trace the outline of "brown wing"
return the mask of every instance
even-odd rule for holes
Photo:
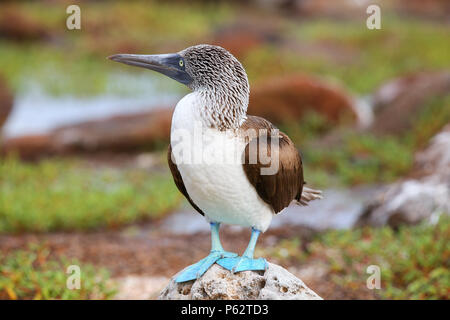
[[[254,116],[249,116],[241,128],[242,132],[248,130],[252,130],[257,134],[250,138],[244,152],[245,160],[243,167],[247,177],[250,182],[255,188],[259,196],[272,207],[275,213],[278,213],[290,204],[294,200],[300,201],[304,182],[303,177],[302,163],[300,155],[289,137],[280,131],[277,137],[271,138],[270,132],[276,128],[271,123],[262,118]],[[272,163],[260,159],[260,150],[262,147],[261,154],[269,157],[274,156],[271,161],[276,158],[275,155],[276,150],[271,150],[271,139],[278,139],[279,148],[278,165],[278,169],[274,174],[266,175],[261,174],[261,169],[270,167]],[[260,129],[267,129],[267,135],[261,135]]]
[[[196,205],[190,197],[186,189],[180,173],[176,165],[172,160],[172,149],[170,144],[169,143],[167,158],[168,156],[168,161],[169,167],[173,177],[173,179],[178,189],[186,198],[189,202],[194,208],[197,211],[201,214],[204,215],[204,214],[200,208]]]

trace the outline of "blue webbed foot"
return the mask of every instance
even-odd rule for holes
[[[252,227],[252,233],[251,238],[249,244],[242,257],[237,257],[225,258],[221,259],[216,263],[224,268],[234,273],[242,271],[253,270],[266,270],[268,266],[267,261],[263,258],[253,259],[253,255],[256,243],[260,233],[260,231]]]
[[[216,263],[224,268],[234,273],[242,271],[251,270],[266,270],[267,267],[267,263],[266,259],[262,258],[255,259],[243,256],[244,257],[237,257],[225,258],[221,259]]]
[[[237,257],[238,255],[235,253],[223,251],[211,251],[209,255],[205,258],[190,266],[184,269],[178,276],[175,281],[179,283],[197,279],[203,275],[214,263],[223,258],[225,259]]]

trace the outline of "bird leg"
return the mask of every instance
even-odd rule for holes
[[[263,258],[254,259],[253,257],[256,244],[258,238],[260,234],[259,230],[252,228],[252,232],[250,241],[247,248],[242,256],[243,257],[233,257],[220,259],[217,263],[218,264],[226,269],[231,271],[234,273],[242,271],[251,270],[265,270],[267,267],[267,261]]]
[[[220,259],[225,258],[231,258],[239,256],[236,253],[228,252],[224,250],[221,244],[219,235],[219,231],[220,223],[210,223],[211,227],[211,250],[209,255],[205,258],[190,266],[186,268],[180,273],[175,280],[177,282],[184,282],[200,278],[210,267]]]

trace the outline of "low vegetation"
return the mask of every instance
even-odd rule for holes
[[[44,91],[57,95],[65,94],[92,95],[103,93],[109,89],[111,75],[118,70],[116,65],[106,60],[107,56],[118,52],[158,53],[171,42],[167,50],[177,51],[183,48],[188,40],[194,43],[208,36],[212,27],[230,19],[230,10],[228,5],[224,4],[217,6],[198,3],[176,3],[176,10],[173,5],[158,1],[110,1],[106,2],[86,2],[81,5],[82,23],[81,30],[68,31],[66,27],[66,13],[67,3],[62,2],[46,3],[31,2],[11,4],[10,3],[0,4],[0,13],[10,11],[17,12],[23,21],[31,21],[45,30],[49,35],[40,39],[18,42],[0,36],[0,46],[2,50],[2,58],[0,62],[0,69],[11,85],[17,91],[30,89],[26,85],[39,83]],[[28,23],[18,26],[28,33]],[[150,73],[136,69],[128,72],[148,74]]]
[[[394,77],[410,72],[416,71],[445,69],[450,67],[450,46],[446,29],[440,25],[423,20],[412,20],[396,16],[384,16],[382,29],[375,32],[366,28],[363,21],[320,19],[304,19],[288,23],[286,34],[301,43],[303,47],[296,52],[286,50],[281,52],[275,47],[267,46],[254,49],[244,61],[245,65],[250,76],[256,80],[273,75],[300,72],[318,75],[338,81],[354,92],[361,94],[368,94],[384,82]],[[308,48],[312,50],[316,54],[308,54]]]
[[[43,299],[105,299],[112,298],[115,293],[115,288],[113,283],[109,281],[109,273],[104,269],[95,267],[75,260],[71,260],[60,257],[57,259],[51,257],[48,250],[44,246],[30,245],[27,249],[14,251],[7,254],[0,253],[0,300],[5,299],[34,299],[38,300]],[[75,288],[70,289],[67,285],[67,279],[75,273],[67,273],[68,267],[72,265],[80,266],[80,285],[79,289]]]
[[[412,169],[414,158],[414,153],[425,147],[432,137],[441,130],[441,128],[450,122],[450,94],[442,96],[435,96],[426,101],[419,114],[413,117],[410,130],[398,135],[376,135],[369,132],[357,132],[347,126],[342,125],[332,131],[332,138],[329,129],[335,127],[322,116],[316,113],[309,113],[298,123],[286,123],[279,128],[286,132],[301,150],[304,161],[305,176],[308,183],[321,187],[330,186],[345,186],[372,183],[388,183],[406,175]]]
[[[412,126],[412,131],[408,134],[407,138],[413,147],[416,149],[425,147],[429,141],[436,133],[440,131],[443,126],[450,123],[450,93],[446,94],[448,95],[431,97],[426,103]]]
[[[307,116],[298,124],[286,124],[281,127],[300,148],[304,164],[305,178],[308,183],[319,187],[344,186],[368,183],[384,183],[393,181],[397,178],[405,175],[412,168],[414,148],[405,138],[396,136],[377,136],[368,132],[356,132],[345,127],[339,128],[333,132],[334,137],[327,137],[331,141],[325,142],[320,140],[327,133],[332,126],[319,114],[313,113]]]
[[[92,229],[102,227],[116,227],[144,219],[159,217],[165,213],[178,207],[181,197],[167,171],[151,173],[141,169],[133,169],[91,168],[83,165],[75,160],[50,159],[42,161],[36,164],[23,162],[14,158],[0,160],[0,229],[0,233],[9,232],[31,231],[44,232],[54,230]]]
[[[328,279],[346,291],[359,290],[366,288],[366,281],[369,276],[366,268],[371,265],[379,265],[381,272],[381,289],[376,291],[378,298],[389,299],[450,299],[450,246],[448,240],[450,236],[450,217],[442,215],[439,222],[431,225],[426,223],[415,226],[402,226],[396,230],[389,227],[377,228],[366,227],[353,230],[330,231],[318,234],[309,242],[303,245],[298,238],[284,240],[276,246],[261,254],[270,255],[281,261],[287,260],[302,265],[315,261],[323,262],[329,269],[327,274]]]

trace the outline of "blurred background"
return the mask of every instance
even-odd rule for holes
[[[174,273],[205,256],[209,250],[209,226],[187,203],[174,185],[165,160],[172,110],[178,100],[188,92],[187,88],[159,74],[110,62],[106,57],[116,53],[173,53],[200,42],[220,45],[232,52],[246,68],[251,86],[249,113],[266,117],[291,137],[303,155],[305,180],[311,187],[324,189],[325,198],[305,208],[291,207],[273,219],[272,227],[261,237],[256,254],[287,268],[325,299],[450,299],[450,21],[450,2],[443,0],[409,1],[315,0],[189,1],[1,1],[0,11],[0,299],[68,299],[155,298]],[[247,229],[225,227],[222,240],[227,250],[243,252],[250,236]],[[72,264],[80,265],[83,274],[81,290],[66,290],[66,267]],[[66,29],[67,7],[75,3],[81,8],[81,30]],[[373,3],[381,7],[381,30],[368,30],[366,8]],[[368,265],[381,267],[381,290],[369,290],[366,286]]]

